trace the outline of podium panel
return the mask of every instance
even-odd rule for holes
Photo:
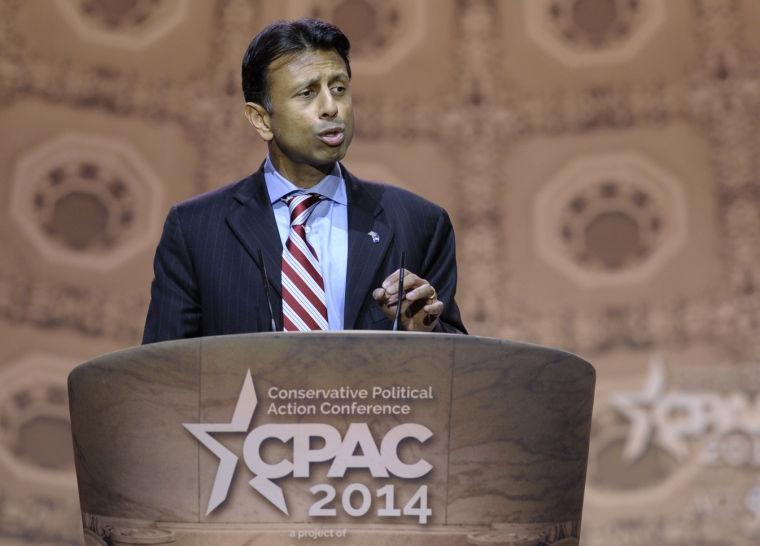
[[[81,506],[87,544],[161,544],[237,546],[314,544],[441,545],[469,544],[572,545],[579,541],[595,375],[592,366],[574,355],[533,345],[468,336],[378,332],[312,332],[247,334],[165,342],[108,354],[78,366],[69,377],[70,407]]]

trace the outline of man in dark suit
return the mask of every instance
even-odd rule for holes
[[[173,206],[168,216],[154,262],[155,272],[143,343],[190,337],[285,329],[289,331],[324,329],[390,329],[399,301],[400,254],[405,252],[404,287],[400,325],[405,330],[466,333],[455,301],[456,275],[454,234],[447,213],[441,208],[401,188],[359,180],[339,164],[352,140],[354,123],[350,87],[349,41],[337,27],[313,18],[272,24],[255,37],[244,55],[242,72],[246,117],[269,148],[268,158],[257,172],[239,182]]]

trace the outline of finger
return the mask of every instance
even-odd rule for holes
[[[391,296],[390,296],[385,300],[384,304],[386,307],[395,308],[398,304],[398,297],[395,295]]]
[[[398,284],[398,279],[401,269],[398,269],[389,275],[382,283],[382,287],[387,290],[394,286]]]
[[[372,296],[375,301],[381,304],[382,304],[387,300],[387,296],[386,291],[382,288],[377,288],[372,292]]]
[[[424,300],[418,300],[407,303],[405,310],[403,314],[410,319],[415,315],[421,311],[425,305]]]
[[[428,314],[424,314],[422,322],[425,329],[433,329],[430,327],[434,327],[435,323],[437,322],[439,317],[435,315]]]
[[[428,282],[417,275],[411,272],[407,271],[404,278],[404,290],[407,291],[418,287]]]
[[[435,301],[437,302],[431,304],[423,306],[423,309],[428,315],[439,316],[441,315],[444,309],[444,303],[440,301]]]
[[[398,304],[399,300],[399,295],[398,293],[394,294],[388,294],[386,290],[386,295],[384,301],[383,299],[383,304],[386,306],[390,307],[394,307]],[[407,306],[407,303],[402,304]]]
[[[416,288],[416,287],[426,283],[426,281],[415,274],[406,270],[405,271],[403,285],[405,291]],[[392,283],[390,287],[385,290],[390,294],[396,294],[398,291],[398,276],[395,283]]]
[[[414,301],[414,300],[423,299],[430,300],[431,304],[434,299],[436,295],[436,291],[428,282],[422,285],[417,287],[410,291],[406,295],[406,299]]]

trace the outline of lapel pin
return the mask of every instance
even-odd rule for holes
[[[369,231],[368,234],[370,236],[373,243],[373,244],[377,244],[380,242],[380,238],[378,234],[374,231]]]

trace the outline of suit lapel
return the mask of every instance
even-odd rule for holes
[[[362,305],[375,287],[372,282],[393,238],[393,233],[386,223],[381,220],[382,207],[377,199],[345,169],[341,166],[346,184],[348,204],[348,251],[345,306],[344,313],[344,329],[354,329]],[[375,239],[379,242],[373,242],[372,231],[376,234]]]
[[[272,305],[276,323],[281,327],[282,314],[281,303],[281,263],[282,247],[280,238],[265,182],[262,167],[245,182],[234,196],[241,206],[231,212],[226,219],[229,226],[245,249],[257,265],[261,267],[257,250],[261,249],[265,263],[268,278],[273,289],[272,296]]]

